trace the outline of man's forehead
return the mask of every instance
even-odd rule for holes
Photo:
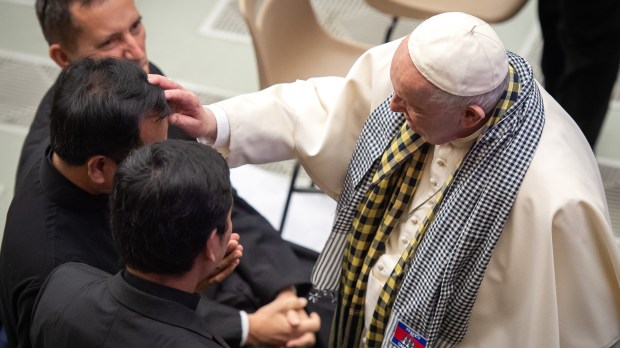
[[[397,79],[411,87],[415,84],[419,84],[421,76],[415,67],[407,51],[407,36],[399,46],[395,52],[391,64],[390,71],[392,82]]]
[[[71,16],[77,26],[82,30],[86,30],[90,33],[104,35],[112,34],[116,31],[120,31],[125,30],[137,20],[141,17],[133,1],[134,0],[97,0],[87,4],[75,0],[70,6]]]

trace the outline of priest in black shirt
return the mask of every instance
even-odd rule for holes
[[[212,332],[196,312],[200,296],[194,292],[201,280],[217,272],[217,266],[223,258],[232,235],[231,216],[232,194],[227,163],[217,152],[205,145],[177,140],[170,140],[145,146],[133,153],[118,168],[110,201],[110,217],[112,233],[119,251],[126,263],[126,268],[113,276],[94,267],[78,263],[67,263],[55,269],[46,281],[35,304],[31,334],[33,347],[158,347],[229,347],[218,335]]]
[[[107,215],[108,195],[112,187],[112,180],[118,164],[134,149],[145,143],[166,139],[167,118],[171,111],[161,89],[148,83],[146,73],[133,62],[110,59],[95,61],[86,59],[77,61],[62,71],[51,112],[51,146],[37,158],[33,159],[16,191],[8,212],[0,256],[0,299],[10,347],[30,347],[29,336],[33,303],[45,278],[56,266],[69,262],[81,262],[110,273],[115,273],[123,266],[110,234]]]
[[[310,273],[317,256],[311,253],[295,253],[292,245],[281,238],[280,234],[256,210],[233,191],[234,203],[232,217],[235,229],[240,235],[246,248],[243,263],[223,282],[209,289],[204,295],[215,301],[205,318],[211,326],[216,327],[231,347],[296,344],[302,346],[312,345],[316,339],[313,332],[293,333],[293,325],[282,325],[273,319],[283,312],[281,308],[285,297],[304,296],[310,288]],[[146,28],[133,0],[36,0],[35,7],[41,28],[49,47],[49,56],[60,68],[81,57],[116,57],[135,62],[147,73],[163,74],[160,70],[148,60],[146,45]],[[44,151],[49,139],[49,125],[52,97],[60,82],[56,81],[41,101],[24,143],[18,165],[16,180],[16,188],[23,183],[31,161],[36,161]],[[330,303],[309,304],[313,310],[321,309],[323,322],[331,318],[333,307]],[[177,128],[169,127],[168,138],[183,139],[194,141]],[[15,326],[10,321],[6,323],[10,348],[15,347]],[[318,341],[326,342],[330,324],[323,327]],[[302,320],[306,314],[301,310],[297,313]]]

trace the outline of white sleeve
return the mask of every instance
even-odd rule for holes
[[[217,127],[216,141],[212,144],[207,138],[203,137],[197,138],[198,142],[204,144],[209,145],[215,148],[221,148],[228,144],[230,137],[230,128],[228,118],[224,110],[216,105],[206,105],[202,107],[210,109],[214,115]]]
[[[217,142],[223,146],[214,146],[226,157],[231,167],[247,164],[261,164],[293,159],[298,159],[315,184],[332,197],[338,196],[356,143],[364,123],[372,111],[392,93],[389,71],[392,56],[399,42],[395,42],[369,50],[355,63],[346,77],[323,77],[272,86],[259,92],[242,95],[216,103],[227,114],[229,134],[228,142],[221,138],[219,130]]]
[[[242,310],[238,313],[240,313],[241,327],[242,331],[242,335],[241,339],[240,346],[245,346],[247,342],[247,340],[249,333],[249,321],[248,317],[247,312],[246,312]]]

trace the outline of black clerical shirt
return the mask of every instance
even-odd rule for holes
[[[201,297],[198,294],[190,293],[155,283],[149,281],[141,278],[125,270],[124,270],[121,275],[125,281],[132,286],[142,291],[150,294],[154,296],[169,300],[181,304],[194,311],[195,312]]]
[[[0,300],[3,324],[7,327],[7,335],[9,347],[31,347],[29,339],[32,307],[40,287],[47,276],[56,266],[69,262],[81,262],[113,274],[117,273],[123,266],[114,245],[107,220],[108,195],[93,195],[84,191],[72,183],[52,166],[49,148],[39,155],[39,159],[31,161],[16,191],[8,212],[2,245],[0,252]]]

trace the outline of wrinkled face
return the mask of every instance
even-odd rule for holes
[[[72,17],[79,29],[76,38],[75,50],[67,52],[70,60],[82,57],[90,57],[95,58],[112,57],[135,61],[148,73],[148,61],[145,48],[145,29],[141,21],[141,16],[136,8],[133,0],[105,0],[101,2],[94,2],[89,6],[82,6],[75,1],[70,7]]]
[[[408,36],[402,42],[395,53],[391,65],[390,76],[394,90],[394,94],[389,107],[395,112],[403,113],[404,117],[411,128],[428,142],[435,145],[449,142],[461,137],[464,130],[460,122],[462,110],[449,110],[436,103],[431,102],[430,98],[434,90],[432,86],[417,69],[412,62],[407,49]]]
[[[168,123],[168,118],[164,118],[163,120],[158,120],[154,117],[145,117],[141,120],[140,129],[140,136],[143,144],[147,144],[165,140],[167,139]]]

